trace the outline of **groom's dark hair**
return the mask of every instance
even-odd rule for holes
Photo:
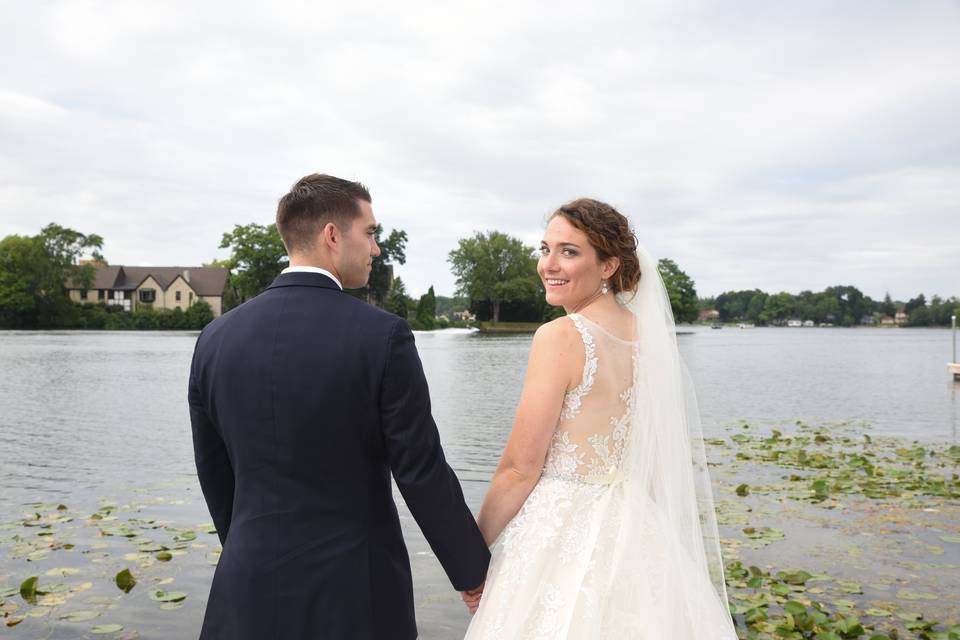
[[[279,200],[276,218],[277,228],[288,253],[311,251],[320,232],[331,221],[342,231],[348,230],[353,219],[361,215],[359,201],[373,202],[365,185],[324,174],[311,174],[302,178]]]

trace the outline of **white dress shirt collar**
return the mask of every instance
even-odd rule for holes
[[[326,276],[334,281],[341,290],[343,290],[343,286],[339,279],[330,272],[320,267],[308,266],[291,266],[282,270],[281,274],[300,272],[304,272],[317,273]]]

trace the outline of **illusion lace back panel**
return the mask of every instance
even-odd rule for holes
[[[607,485],[618,478],[633,405],[633,363],[637,353],[635,344],[616,337],[580,314],[570,314],[569,318],[579,332],[584,344],[585,360],[581,382],[565,395],[559,423],[554,434],[545,462],[544,477],[554,477]]]

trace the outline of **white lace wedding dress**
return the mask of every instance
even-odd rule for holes
[[[568,315],[582,337],[586,357],[581,384],[567,393],[541,478],[521,509],[493,546],[493,556],[480,606],[469,626],[466,640],[620,640],[737,640],[727,608],[699,562],[677,539],[669,520],[657,505],[655,490],[644,490],[640,505],[629,512],[631,527],[624,527],[626,477],[621,465],[638,399],[634,384],[636,358],[643,358],[638,342],[624,342],[581,315]],[[627,556],[616,557],[615,549],[628,549]]]

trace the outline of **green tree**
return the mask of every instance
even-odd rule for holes
[[[658,269],[666,287],[669,296],[674,317],[676,322],[692,322],[697,320],[699,314],[698,299],[694,282],[672,259],[664,258],[658,261]]]
[[[906,326],[913,327],[918,327],[929,326],[932,322],[930,308],[926,306],[920,306],[922,307],[917,307],[909,314]]]
[[[25,328],[37,326],[38,312],[42,297],[38,294],[41,288],[40,276],[46,269],[47,256],[41,244],[36,238],[16,235],[11,235],[0,241],[0,326],[8,328]]]
[[[287,265],[286,251],[275,224],[265,225],[252,223],[245,225],[235,225],[233,231],[224,233],[219,248],[229,248],[232,252],[226,263],[230,270],[227,286],[229,293],[229,301],[235,304],[239,304],[257,295],[269,286]]]
[[[539,282],[533,248],[525,245],[519,240],[496,230],[485,233],[477,232],[473,237],[461,239],[456,249],[450,252],[448,259],[452,266],[452,271],[456,279],[457,293],[470,299],[471,303],[488,300],[493,306],[493,322],[499,322],[501,303],[517,300],[534,299],[537,295]]]
[[[416,323],[418,329],[425,330],[431,330],[436,328],[436,299],[433,286],[431,286],[426,294],[420,297],[416,312]]]
[[[395,277],[386,302],[384,309],[405,319],[408,318],[410,301],[406,291],[405,285],[399,277]]]
[[[916,297],[910,300],[904,305],[906,313],[909,314],[913,313],[916,309],[926,306],[926,300],[924,294],[921,293]]]
[[[91,264],[80,265],[80,258],[88,255],[95,261],[103,262],[100,251],[104,239],[95,234],[86,235],[72,229],[52,223],[44,227],[37,236],[9,236],[0,243],[0,325],[20,328],[61,326],[69,323],[75,313],[67,292],[68,284],[87,289],[93,284],[94,268]]]
[[[727,322],[746,319],[748,318],[751,310],[751,303],[757,296],[761,296],[765,300],[767,295],[759,290],[743,290],[741,291],[729,291],[717,296],[714,302],[714,307],[720,314],[720,320]]]
[[[766,323],[773,323],[786,320],[795,313],[795,302],[793,296],[785,292],[780,292],[776,294],[768,296],[765,302],[761,316],[761,320]]]
[[[896,312],[896,306],[893,301],[888,291],[887,293],[886,291],[883,302],[879,311],[885,315],[893,316]]]
[[[361,290],[368,301],[382,308],[386,308],[392,285],[395,281],[391,265],[395,263],[403,265],[406,261],[405,248],[408,237],[405,231],[393,229],[385,239],[380,239],[384,229],[378,224],[375,231],[375,239],[380,249],[381,254],[373,259],[368,286]]]
[[[762,323],[763,312],[768,296],[766,293],[758,292],[751,297],[747,306],[746,317],[751,323]]]
[[[864,295],[854,286],[846,285],[829,287],[820,294],[815,294],[815,299],[819,300],[825,298],[836,300],[835,310],[827,315],[833,315],[819,320],[834,322],[843,326],[853,326],[859,324],[861,319],[866,313],[868,309],[864,302]]]

